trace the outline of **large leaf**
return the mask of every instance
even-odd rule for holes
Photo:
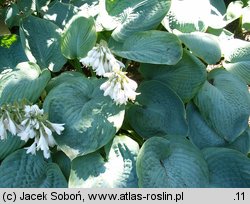
[[[16,150],[22,147],[22,146],[26,143],[19,138],[21,137],[14,136],[10,133],[8,131],[8,135],[6,139],[4,140],[0,140],[0,160],[2,160],[7,156]]]
[[[42,154],[33,155],[25,153],[27,151],[23,149],[15,152],[7,157],[2,163],[0,167],[0,187],[3,188],[63,188],[67,187],[67,182],[58,166],[56,164],[48,162],[44,160]]]
[[[59,27],[62,29],[64,28],[64,27],[74,15],[78,12],[77,8],[70,4],[60,3],[62,2],[57,2],[52,6],[51,6],[43,17],[45,19],[49,20],[53,22]]]
[[[241,153],[237,151],[229,149],[223,148],[208,148],[203,151],[203,153],[207,162],[210,174],[209,173],[210,183],[210,187],[223,188],[249,188],[250,184],[250,159]]]
[[[19,36],[12,34],[13,35],[8,35],[0,36],[0,72],[4,70],[5,69],[13,69],[17,64],[21,62],[28,61],[21,44],[20,41]]]
[[[66,179],[68,180],[70,175],[71,165],[71,161],[62,151],[58,151],[58,152],[52,154],[52,161],[57,164],[60,168]]]
[[[210,1],[208,0],[182,0],[184,1],[178,0],[172,0],[171,2],[171,6],[167,15],[162,22],[165,28],[169,30],[173,30],[176,29],[182,32],[186,33],[196,31],[205,31],[207,27],[207,23],[206,22],[207,20],[210,16],[211,10]]]
[[[206,33],[196,32],[191,32],[193,33],[189,33],[179,34],[178,36],[185,45],[190,49],[192,53],[200,58],[209,64],[215,64],[220,60],[221,56],[221,52],[219,42],[216,37],[210,34]]]
[[[243,133],[248,126],[248,120],[250,112],[250,96],[247,87],[243,82],[233,75],[223,69],[214,69],[208,76],[208,80],[203,86],[198,93],[194,100],[202,116],[209,126],[213,128],[215,132],[225,139],[230,142],[234,141],[239,135]]]
[[[115,29],[112,34],[112,36],[115,40],[119,42],[123,42],[131,35],[139,31],[143,31],[150,30],[154,29],[159,24],[166,14],[170,6],[170,0],[135,0],[131,1],[123,0],[119,0],[117,1],[106,1],[107,6],[109,15],[113,16],[117,20],[117,24]]]
[[[145,142],[140,150],[137,160],[137,173],[139,181],[139,187],[157,188],[172,188],[207,187],[209,179],[208,167],[200,151],[187,140],[186,138],[169,136],[168,139],[157,137],[153,137],[149,139]]]
[[[109,145],[105,146],[105,150],[106,158],[103,158],[99,152],[97,152],[80,157],[77,158],[72,161],[72,166],[71,173],[69,181],[69,187],[74,188],[131,188],[138,187],[138,183],[135,166],[136,166],[136,158],[139,151],[139,145],[133,140],[126,136],[116,136],[113,141],[110,148]]]
[[[189,129],[189,137],[192,142],[198,147],[201,149],[209,147],[226,147],[238,150],[245,154],[247,154],[249,150],[250,146],[250,133],[249,129],[247,130],[234,141],[230,143],[220,136],[214,131],[212,127],[209,127],[205,120],[202,117],[197,108],[194,104],[190,103],[187,107],[187,118]]]
[[[44,89],[50,79],[50,73],[48,70],[44,70],[41,72],[40,68],[36,64],[29,62],[22,62],[24,63],[19,63],[15,69],[11,71],[4,73],[4,72],[0,74],[0,106],[4,103],[11,103],[25,99],[33,103],[37,101]]]
[[[177,63],[181,59],[182,55],[182,48],[180,42],[176,36],[170,33],[165,32],[161,31],[145,31],[143,32],[139,32],[134,34],[125,40],[124,44],[120,50],[114,50],[114,53],[119,56],[132,60],[145,63],[159,64],[163,64],[172,65]]]
[[[66,62],[66,60],[61,53],[60,47],[61,33],[60,28],[51,22],[47,20],[32,16],[30,16],[24,19],[20,27],[20,34],[23,46],[25,49],[26,54],[30,61],[37,63],[42,69],[47,68],[55,72],[60,71],[60,70]]]
[[[91,17],[87,18],[82,16],[74,16],[68,23],[65,28],[63,33],[61,47],[62,52],[65,57],[69,59],[74,59],[78,58],[78,59],[86,56],[89,50],[93,49],[92,48],[95,44],[97,39],[97,35],[95,30],[94,19]]]
[[[129,122],[130,124],[139,135],[145,138],[149,138],[155,136],[163,136],[167,134],[180,135],[187,135],[188,127],[185,118],[185,113],[184,106],[180,98],[169,88],[161,82],[152,80],[153,81],[146,81],[141,84],[140,85],[137,91],[141,94],[137,96],[137,102],[127,111]]]
[[[60,123],[65,123],[65,129],[60,136],[55,135],[55,138],[60,148],[64,151],[66,155],[72,159],[78,156],[84,155],[95,151],[109,142],[121,126],[124,118],[124,106],[116,106],[115,104],[109,96],[103,96],[103,91],[100,90],[100,86],[105,80],[89,79],[82,77],[75,77],[57,86],[50,91],[44,103],[44,108],[46,112],[48,112],[50,121]]]
[[[225,63],[223,63],[223,66],[230,72],[241,78],[243,80],[248,84],[250,84],[250,61],[249,57],[250,53],[250,42],[248,42],[241,40],[237,39],[233,39],[223,43],[222,50],[224,54],[225,59]]]
[[[197,58],[188,52],[189,51],[184,50],[182,59],[175,65],[170,66],[168,65],[162,65],[142,64],[140,67],[140,71],[145,79],[149,80],[153,79],[154,80],[158,80],[169,86],[171,88],[177,93],[184,102],[190,101],[196,94],[206,79],[206,68],[204,64],[200,62]]]

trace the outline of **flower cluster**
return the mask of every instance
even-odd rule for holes
[[[106,41],[102,41],[95,47],[89,51],[86,57],[81,59],[80,62],[87,66],[91,66],[94,71],[95,71],[97,75],[109,78],[108,80],[100,86],[100,89],[104,91],[104,96],[109,95],[115,102],[118,105],[126,104],[128,100],[134,101],[138,93],[135,92],[137,88],[137,83],[131,79],[126,76],[127,73],[122,71],[123,68],[125,68],[124,64],[115,58],[111,51],[108,47]]]
[[[50,158],[50,152],[49,147],[55,147],[56,143],[52,134],[55,131],[59,136],[64,129],[63,124],[59,124],[53,123],[47,120],[47,116],[44,113],[43,109],[41,109],[36,105],[26,105],[22,106],[14,105],[6,105],[1,108],[0,117],[1,115],[0,124],[0,137],[2,140],[7,138],[7,130],[13,135],[20,137],[20,139],[26,142],[30,139],[34,139],[33,144],[27,148],[27,153],[35,154],[37,151],[42,150],[45,158]]]
[[[112,72],[114,67],[120,67],[124,68],[125,67],[123,63],[117,60],[113,55],[108,47],[106,42],[105,41],[101,41],[100,44],[98,44],[89,51],[86,57],[81,59],[80,62],[86,66],[91,66],[98,76],[104,76],[105,72],[106,73]]]

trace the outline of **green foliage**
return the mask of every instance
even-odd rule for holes
[[[250,106],[250,46],[249,42],[250,20],[250,7],[249,0],[234,1],[212,0],[133,0],[108,0],[104,1],[92,0],[25,0],[11,1],[9,5],[1,3],[0,20],[0,187],[17,188],[66,188],[214,188],[250,188],[250,128],[249,124]]]

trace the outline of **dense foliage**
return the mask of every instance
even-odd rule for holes
[[[121,188],[136,187],[250,187],[250,130],[248,121],[250,112],[250,97],[248,87],[250,80],[250,1],[196,0],[52,0],[17,0],[15,1],[0,1],[0,164],[0,187],[86,187],[90,188],[101,187]]]

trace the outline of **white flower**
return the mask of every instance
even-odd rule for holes
[[[4,124],[4,120],[3,115],[0,119],[0,139],[3,140],[7,138],[7,132]]]
[[[26,117],[30,117],[44,114],[44,113],[43,109],[41,109],[36,105],[31,105],[33,106],[27,105],[25,105],[24,109],[25,115]]]
[[[121,70],[117,69],[115,69],[114,72],[105,74],[104,76],[109,78],[108,81],[107,81],[100,86],[100,89],[104,91],[104,96],[105,96],[109,95],[116,103],[117,104],[126,104],[128,100],[134,101],[136,97],[139,93],[134,92],[137,88],[137,83],[126,76],[126,72],[122,72]]]
[[[106,72],[107,73],[112,72],[114,69],[114,67],[124,68],[125,67],[123,63],[117,60],[113,55],[108,47],[106,42],[105,41],[101,41],[101,43],[99,44],[91,50],[88,53],[86,57],[81,59],[80,62],[86,66],[92,66],[92,68],[96,73],[96,74],[100,76],[104,76]]]
[[[47,122],[51,129],[57,133],[59,135],[61,135],[61,133],[64,129],[63,125],[65,124],[60,124],[52,123],[47,120],[46,122]]]

